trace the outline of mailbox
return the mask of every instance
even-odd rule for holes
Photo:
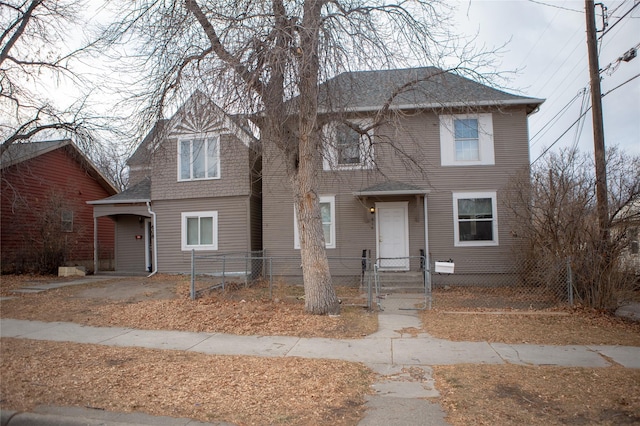
[[[440,262],[436,261],[435,264],[435,272],[438,273],[445,273],[450,274],[454,273],[454,265],[456,265],[452,262]]]

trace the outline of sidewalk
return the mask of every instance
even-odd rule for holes
[[[537,365],[571,367],[609,367],[614,362],[628,368],[640,368],[640,347],[606,346],[565,346],[512,344],[479,342],[455,342],[433,338],[427,334],[420,334],[415,337],[395,331],[420,326],[417,316],[410,314],[400,314],[386,311],[379,314],[379,331],[365,338],[357,340],[345,339],[303,338],[284,336],[241,336],[218,333],[202,333],[85,326],[73,323],[32,321],[8,319],[0,319],[0,336],[5,337],[161,349],[181,350],[214,355],[242,355],[272,357],[295,357],[336,359],[364,363],[382,376],[374,386],[376,394],[368,398],[368,415],[359,423],[364,426],[383,425],[414,425],[419,418],[420,424],[445,425],[444,413],[438,405],[424,399],[439,396],[431,377],[430,365],[446,365],[463,363]],[[190,423],[188,419],[166,419],[161,422],[156,418],[150,423],[142,423],[135,417],[128,420],[119,413],[101,412],[95,423],[85,422],[87,413],[79,413],[72,408],[58,408],[56,413],[29,413],[29,421],[18,424],[21,414],[11,420],[10,425],[27,424],[60,425],[89,424],[130,424],[204,425],[206,423]],[[424,379],[417,383],[401,370],[406,366],[420,367],[424,372]],[[80,423],[69,422],[75,417],[80,419]],[[106,422],[99,419],[105,416],[110,419]],[[43,423],[33,423],[39,419]]]

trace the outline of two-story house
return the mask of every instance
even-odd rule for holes
[[[506,186],[513,175],[530,167],[527,118],[544,100],[513,95],[433,67],[422,68],[344,73],[320,85],[319,105],[324,147],[322,164],[318,164],[322,220],[327,251],[333,276],[351,274],[358,269],[362,252],[366,250],[381,269],[397,271],[416,270],[436,260],[455,259],[457,279],[474,276],[473,266],[482,263],[487,271],[500,274],[517,241],[510,231],[508,210],[503,206]],[[191,250],[220,254],[265,249],[265,256],[274,257],[273,274],[294,277],[301,276],[299,243],[292,197],[281,154],[271,145],[259,146],[245,122],[230,116],[197,91],[170,120],[159,121],[130,159],[131,188],[116,196],[92,202],[95,217],[112,217],[116,226],[116,271],[189,272]],[[356,265],[347,264],[346,258],[355,259]]]
[[[497,274],[504,268],[506,258],[516,242],[509,229],[509,214],[502,205],[508,180],[519,171],[529,167],[529,154],[527,117],[537,109],[543,100],[513,95],[433,67],[421,68],[343,73],[321,85],[319,102],[324,138],[323,164],[318,164],[321,210],[327,252],[333,276],[350,273],[341,258],[358,258],[365,249],[382,270],[407,271],[421,268],[419,256],[424,253],[429,261],[454,259],[459,278],[473,273],[470,258]],[[268,256],[296,259],[300,256],[293,202],[282,159],[273,146],[263,146],[263,245]],[[301,274],[300,267],[292,260],[273,273]]]
[[[214,253],[245,252],[261,249],[261,201],[260,152],[257,142],[242,120],[229,116],[201,92],[195,92],[170,119],[160,121],[143,140],[128,162],[130,170],[130,188],[112,197],[91,201],[95,218],[108,217],[114,221],[116,238],[115,267],[116,272],[153,272],[184,273],[190,271],[192,250],[200,255]]]

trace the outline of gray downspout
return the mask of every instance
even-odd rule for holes
[[[156,274],[158,269],[157,258],[157,226],[156,213],[151,210],[151,206],[148,200],[146,203],[149,214],[152,216],[153,230],[153,236],[152,234],[153,242],[153,271],[146,277],[150,277]]]

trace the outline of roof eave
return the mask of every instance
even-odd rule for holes
[[[401,190],[379,191],[356,191],[352,194],[357,197],[370,196],[382,196],[405,195],[425,195],[430,193],[430,190],[423,190],[418,189],[414,190]]]
[[[494,107],[528,105],[532,106],[531,111],[534,110],[545,101],[544,99],[530,98],[517,99],[494,101],[495,100],[460,102],[426,103],[396,104],[389,107],[390,110],[404,110],[427,109],[457,108],[466,107],[485,107],[490,106]],[[372,106],[366,106],[348,107],[344,108],[344,112],[365,112],[378,111],[383,108],[383,105],[374,105]],[[323,108],[319,108],[319,113],[326,113],[333,112]]]
[[[151,202],[151,200],[149,199],[141,199],[119,200],[114,200],[102,199],[104,200],[87,201],[86,203],[90,205],[97,205],[120,204],[135,204]]]

